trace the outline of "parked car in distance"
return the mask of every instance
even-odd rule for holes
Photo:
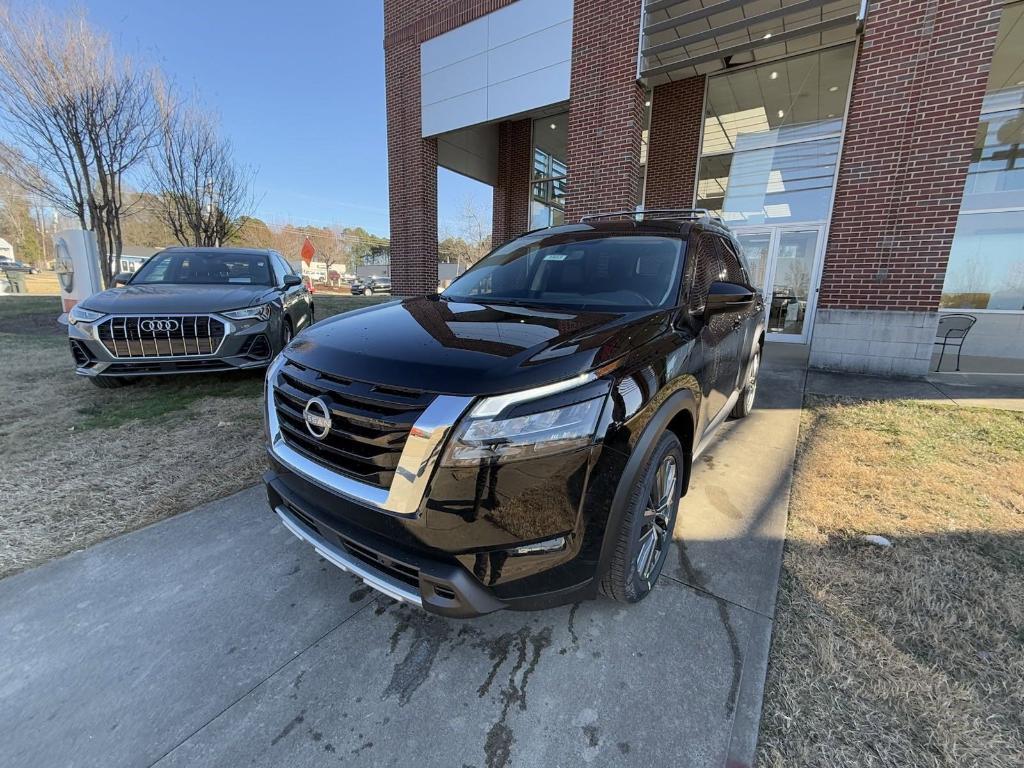
[[[14,271],[32,274],[39,274],[39,269],[32,265],[27,264],[23,262],[15,260],[3,259],[5,260],[0,260],[0,271]]]
[[[744,418],[753,408],[765,329],[765,307],[731,231],[704,210],[594,216],[584,223],[534,231],[499,247],[438,294],[368,308],[326,320],[286,347],[268,370],[266,412],[272,468],[264,477],[271,505],[285,526],[329,560],[392,598],[449,616],[473,616],[504,608],[533,609],[604,595],[633,603],[649,594],[669,554],[680,497],[687,491],[692,463],[726,417]]]
[[[314,322],[313,298],[300,277],[277,251],[252,249],[172,247],[156,253],[134,273],[119,273],[115,279],[116,287],[86,298],[68,313],[69,342],[77,373],[101,387],[121,386],[135,377],[158,374],[218,371],[266,367],[295,334]]]
[[[358,279],[350,285],[351,295],[364,295],[368,296],[382,293],[391,294],[391,281],[389,277],[372,277],[366,280]]]

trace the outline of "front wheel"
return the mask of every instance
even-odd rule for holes
[[[735,419],[746,417],[753,410],[756,393],[760,365],[761,349],[757,348],[754,352],[748,364],[745,380],[737,401],[730,414]]]
[[[363,294],[365,296],[372,296],[373,292],[372,288],[365,288]]]
[[[621,602],[636,603],[648,595],[661,573],[672,543],[672,535],[678,510],[684,472],[684,457],[680,442],[674,434],[666,432],[660,438],[649,460],[641,471],[628,500],[624,518],[617,534],[618,539],[609,569],[602,580],[601,589],[606,596]]]

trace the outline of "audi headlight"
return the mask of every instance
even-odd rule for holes
[[[257,306],[223,312],[222,314],[230,319],[241,320],[253,319],[267,321],[271,316],[271,304],[266,303]]]
[[[68,312],[68,322],[73,325],[82,322],[93,322],[104,316],[104,313],[92,311],[84,308],[77,304]]]
[[[516,407],[500,409],[510,414],[502,419],[496,412],[496,404],[507,403],[510,396],[483,399],[457,428],[448,445],[441,465],[452,467],[477,465],[485,463],[519,461],[557,453],[569,452],[592,444],[606,397],[605,393],[595,397],[517,416]],[[588,389],[585,395],[594,395],[594,390]]]

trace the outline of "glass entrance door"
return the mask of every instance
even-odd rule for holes
[[[737,230],[736,234],[744,250],[752,275],[753,282],[760,287],[765,298],[767,318],[767,336],[768,340],[805,343],[808,338],[813,315],[820,261],[820,253],[823,243],[822,226],[807,227],[783,227]]]

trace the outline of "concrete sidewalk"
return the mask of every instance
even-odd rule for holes
[[[820,371],[810,371],[807,376],[806,393],[878,400],[897,399],[972,407],[992,408],[1006,410],[1024,411],[1024,377],[1013,375],[1000,376],[976,374],[931,374],[928,379],[895,379],[853,374],[843,374]]]
[[[699,462],[677,526],[678,555],[648,600],[631,608],[603,600],[531,614],[504,612],[473,621],[447,620],[392,604],[325,563],[281,526],[256,488],[0,582],[0,638],[5,663],[0,671],[0,766],[313,765],[522,766],[542,765],[742,766],[753,759],[785,525],[804,374],[802,367],[768,351],[756,410],[747,420],[729,424]]]

